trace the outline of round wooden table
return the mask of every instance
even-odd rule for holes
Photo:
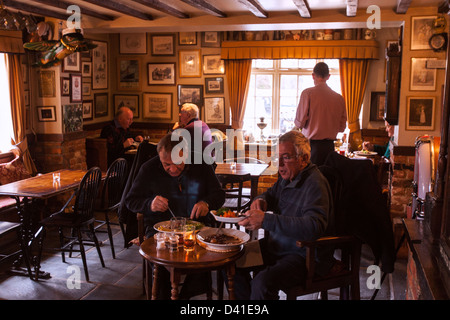
[[[235,272],[235,261],[243,255],[244,250],[242,245],[238,250],[230,252],[216,252],[207,250],[197,243],[193,251],[185,251],[181,246],[177,252],[170,252],[167,248],[160,250],[156,250],[156,242],[153,238],[149,238],[142,243],[139,252],[144,258],[154,266],[152,286],[152,300],[157,299],[158,285],[158,269],[164,267],[170,272],[172,300],[178,300],[178,288],[180,280],[180,276],[183,274],[195,273],[216,270],[226,269],[228,285],[228,292],[230,301],[234,299],[234,295],[233,280]],[[146,279],[151,279],[152,274],[150,266],[145,268],[146,275]]]

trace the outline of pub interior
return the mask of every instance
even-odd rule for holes
[[[449,0],[408,1],[404,0],[360,1],[283,0],[235,1],[202,0],[150,1],[91,0],[87,1],[2,0],[0,14],[0,52],[3,60],[1,106],[3,118],[12,120],[12,125],[1,124],[0,170],[0,253],[15,251],[18,246],[17,236],[1,224],[5,222],[19,223],[20,239],[33,239],[33,232],[22,227],[61,209],[88,170],[99,167],[105,181],[108,169],[107,140],[100,136],[102,129],[111,122],[120,106],[130,106],[134,117],[130,129],[143,137],[145,144],[155,145],[178,122],[181,105],[186,102],[195,102],[200,108],[199,118],[212,129],[220,152],[216,152],[218,170],[228,170],[225,159],[238,156],[259,159],[253,166],[264,165],[244,186],[252,189],[251,198],[264,192],[277,181],[277,137],[294,128],[294,117],[302,89],[313,86],[311,74],[315,64],[323,60],[329,65],[331,75],[328,85],[344,96],[348,120],[346,130],[335,138],[336,152],[353,161],[370,159],[376,184],[386,201],[396,263],[388,278],[381,283],[380,299],[421,300],[447,300],[450,296],[450,260],[449,113]],[[16,257],[5,259],[0,266],[0,299],[10,300],[23,299],[152,299],[152,263],[157,264],[146,250],[147,246],[128,245],[127,231],[114,224],[113,238],[96,230],[106,266],[102,267],[95,247],[86,247],[89,281],[83,272],[82,260],[77,254],[62,263],[60,254],[43,253],[39,263],[34,253],[23,254],[37,244],[25,245],[19,257],[30,263],[23,277],[10,272]],[[53,172],[61,172],[61,188],[35,197],[7,189],[9,184],[36,177],[52,182]],[[359,292],[351,297],[370,300],[377,289],[368,288],[368,267],[373,264],[370,248],[364,242],[356,274]],[[61,290],[70,274],[67,268],[72,263],[80,267],[83,291]],[[213,299],[223,290],[225,299],[232,298],[234,293],[223,288],[220,268],[212,273]],[[364,140],[380,146],[389,144],[390,157],[386,158],[361,150]],[[78,171],[77,184],[64,187],[65,170]],[[141,146],[125,155],[129,169],[133,168]],[[239,256],[233,252],[225,265],[231,271]],[[58,236],[47,232],[44,244],[58,243]],[[385,120],[396,129],[391,140],[385,129]],[[104,273],[117,276],[117,283],[109,283]],[[323,294],[308,293],[307,299],[323,298]],[[112,209],[111,222],[118,222],[117,210]],[[96,220],[105,220],[102,212],[95,212]],[[328,299],[343,298],[336,290]],[[245,167],[238,160],[234,173]],[[74,29],[83,31],[72,38]],[[33,266],[40,264],[40,275]],[[206,294],[196,299],[208,299]]]

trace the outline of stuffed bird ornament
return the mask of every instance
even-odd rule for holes
[[[88,51],[98,46],[93,44],[89,40],[85,39],[81,29],[64,29],[60,40],[55,40],[32,42],[25,43],[24,48],[31,50],[44,52],[39,61],[34,64],[34,66],[38,66],[46,68],[59,65],[66,57],[75,52]]]

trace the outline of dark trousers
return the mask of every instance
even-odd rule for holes
[[[326,139],[324,140],[310,140],[311,152],[311,162],[319,166],[324,164],[326,159],[329,154],[329,153],[334,151],[334,142],[335,141]]]

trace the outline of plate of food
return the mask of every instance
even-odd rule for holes
[[[162,221],[154,225],[154,229],[161,232],[173,232],[181,234],[184,230],[172,230],[171,226],[171,222],[172,221],[168,220],[166,221]],[[200,222],[191,220],[186,220],[186,225],[194,225],[197,231],[203,228],[204,224]]]
[[[216,210],[211,210],[210,212],[214,217],[216,221],[228,223],[236,223],[246,218],[246,217],[242,215],[237,213],[238,212],[225,207],[221,207],[220,209]]]
[[[197,233],[197,238],[199,246],[200,245],[208,250],[220,252],[227,252],[232,251],[239,250],[240,246],[244,244],[250,240],[250,235],[245,232],[239,230],[223,228],[218,232],[219,228],[205,228]]]
[[[361,151],[355,151],[354,154],[360,156],[373,156],[377,155],[377,152],[367,151],[368,150],[363,150]]]

